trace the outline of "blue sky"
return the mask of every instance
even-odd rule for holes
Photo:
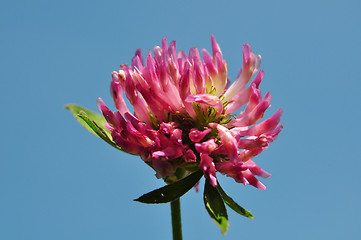
[[[361,193],[359,173],[361,168],[359,147],[361,94],[361,30],[361,2],[356,0],[336,1],[216,1],[101,1],[16,1],[2,0],[0,10],[0,82],[2,109],[1,125],[0,196],[0,239],[110,239],[171,239],[170,210],[168,205],[144,205],[131,200],[162,185],[162,181],[154,178],[154,172],[137,157],[117,151],[84,130],[63,107],[66,103],[77,103],[96,110],[95,100],[100,96],[110,105],[109,85],[112,71],[118,69],[120,64],[129,63],[136,49],[141,48],[145,51],[160,43],[163,37],[177,41],[177,49],[187,50],[192,47],[210,49],[210,35],[214,34],[228,63],[230,77],[234,79],[242,62],[241,44],[249,42],[255,53],[262,55],[262,68],[266,74],[261,86],[262,93],[270,91],[273,97],[269,115],[279,108],[285,109],[282,121],[285,127],[275,143],[254,160],[263,168],[272,173],[272,177],[262,181],[267,187],[266,192],[236,183],[232,179],[218,175],[224,189],[238,202],[256,216],[253,220],[243,218],[229,211],[230,229],[224,237],[204,209],[202,195],[192,190],[182,198],[183,239],[238,239],[242,238],[263,239],[356,239],[361,233]]]

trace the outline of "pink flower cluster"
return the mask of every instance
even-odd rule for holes
[[[263,70],[258,71],[261,63],[261,57],[254,54],[249,44],[243,45],[243,65],[235,81],[230,86],[230,81],[227,76],[227,64],[214,37],[211,36],[212,55],[205,50],[201,50],[203,61],[197,48],[191,48],[188,55],[183,51],[176,52],[176,44],[173,40],[168,47],[166,37],[162,41],[161,47],[157,46],[153,49],[154,58],[149,50],[144,62],[141,50],[137,50],[131,62],[131,66],[121,65],[119,71],[112,72],[111,93],[118,111],[112,112],[99,97],[97,104],[107,121],[106,127],[111,131],[113,140],[127,152],[138,155],[157,172],[156,177],[162,177],[173,176],[178,167],[191,173],[200,167],[213,186],[217,186],[216,171],[231,177],[244,184],[250,184],[264,191],[265,187],[254,175],[265,178],[271,175],[262,169],[251,159],[262,152],[277,137],[283,126],[279,124],[282,113],[281,108],[269,118],[259,123],[266,109],[270,106],[271,94],[267,93],[263,98],[259,87],[264,75]],[[134,114],[129,110],[123,97],[124,92],[133,108]],[[238,114],[231,114],[243,106],[243,110]],[[256,75],[251,83],[247,84],[255,74]]]

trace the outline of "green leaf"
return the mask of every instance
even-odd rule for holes
[[[200,169],[199,171],[195,172],[184,178],[179,180],[178,181],[155,190],[143,195],[137,199],[133,200],[144,203],[153,204],[164,203],[171,202],[179,198],[191,189],[200,179],[203,175],[203,173]]]
[[[78,105],[73,104],[69,104],[65,106],[65,108],[71,111],[74,116],[83,127],[84,127],[90,132],[97,136],[98,136],[92,129],[92,128],[88,126],[88,124],[78,117],[78,115],[82,110],[88,118],[97,123],[98,126],[104,127],[104,125],[107,121],[106,120],[103,116],[92,111],[88,109]],[[110,136],[111,133],[110,132],[108,129],[104,129],[104,132],[106,132],[106,134]]]
[[[97,123],[89,118],[86,114],[86,113],[82,111],[76,116],[78,117],[84,121],[92,130],[96,135],[108,143],[112,145],[113,144],[115,144],[112,141],[101,127],[99,127]]]
[[[217,187],[218,191],[221,195],[225,203],[233,210],[239,214],[243,216],[248,218],[252,218],[253,219],[254,217],[250,212],[239,205],[230,197],[226,194],[219,184],[220,183],[217,183]]]
[[[215,222],[219,227],[221,230],[223,235],[225,234],[228,228],[229,223],[228,222],[228,217],[226,208],[224,204],[224,202],[220,194],[217,189],[211,185],[208,179],[207,179],[205,184],[204,191],[204,196],[203,198],[206,209],[210,216]]]
[[[125,151],[121,148],[114,142],[110,139],[111,134],[110,131],[105,128],[99,127],[104,125],[107,121],[104,117],[92,111],[82,107],[78,105],[72,105],[70,104],[65,106],[65,108],[70,110],[74,116],[83,127],[84,127],[90,132],[103,140],[118,150]]]

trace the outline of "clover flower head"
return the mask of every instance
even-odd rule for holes
[[[271,175],[259,167],[252,159],[259,154],[273,142],[281,131],[283,126],[279,124],[283,109],[278,110],[268,119],[261,121],[265,111],[270,106],[271,94],[267,93],[262,97],[259,87],[264,75],[264,71],[260,70],[261,57],[253,53],[249,44],[243,44],[243,65],[232,85],[227,73],[227,65],[216,39],[211,35],[212,55],[206,50],[202,50],[202,59],[197,48],[191,48],[188,55],[183,51],[176,51],[176,42],[171,42],[168,47],[167,39],[163,38],[161,45],[153,48],[153,57],[150,49],[144,60],[141,50],[137,50],[130,65],[121,65],[119,71],[112,72],[111,92],[117,111],[113,113],[99,97],[97,105],[107,121],[106,128],[110,131],[114,142],[126,152],[140,156],[142,160],[154,169],[158,178],[171,179],[179,171],[188,174],[201,169],[206,177],[213,186],[217,185],[216,171],[224,174],[243,184],[249,184],[263,190],[266,188],[255,176],[266,178]],[[128,99],[133,108],[132,112],[128,109],[124,96]]]

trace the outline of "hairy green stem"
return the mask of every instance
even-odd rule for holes
[[[173,240],[182,240],[182,231],[181,218],[180,199],[178,199],[170,203],[171,205],[171,212],[172,224]]]

